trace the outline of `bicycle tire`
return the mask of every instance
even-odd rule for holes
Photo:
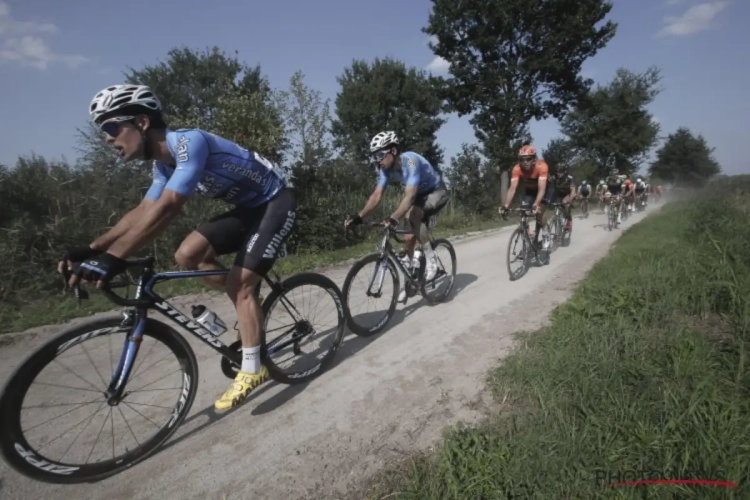
[[[354,278],[365,266],[371,263],[377,264],[381,259],[381,253],[372,253],[355,262],[349,271],[345,279],[342,291],[344,299],[344,307],[346,314],[347,327],[355,334],[361,337],[368,337],[380,333],[388,324],[394,315],[397,303],[398,295],[400,288],[400,280],[397,269],[389,257],[387,260],[387,269],[390,274],[393,281],[393,293],[384,319],[371,327],[365,327],[358,324],[353,317],[349,305],[349,296]]]
[[[149,440],[119,457],[91,464],[65,464],[47,459],[28,444],[21,429],[20,417],[23,400],[37,375],[63,351],[58,352],[64,344],[84,335],[90,335],[72,345],[75,345],[95,336],[100,337],[107,334],[124,333],[133,327],[122,325],[122,318],[105,318],[83,324],[62,332],[34,351],[15,371],[8,381],[0,397],[0,448],[5,459],[15,470],[30,478],[49,483],[62,484],[72,484],[98,481],[127,469],[149,457],[179,428],[194,402],[198,386],[198,364],[192,349],[186,340],[171,327],[155,319],[147,318],[143,334],[162,342],[176,355],[183,370],[183,388],[175,406],[172,418]]]
[[[438,298],[430,297],[426,290],[426,286],[427,284],[424,279],[424,272],[421,273],[420,286],[420,291],[422,295],[428,303],[433,304],[441,303],[446,300],[453,288],[455,281],[455,277],[457,266],[457,260],[455,251],[451,243],[446,239],[441,238],[433,240],[427,244],[431,244],[434,252],[438,247],[443,246],[447,248],[451,258],[451,264],[452,270],[450,278],[451,282],[444,293]],[[423,263],[422,269],[425,269],[424,262]],[[421,260],[424,261],[424,253]]]
[[[506,258],[506,263],[510,281],[516,281],[522,278],[528,271],[528,254],[531,250],[530,247],[527,251],[522,266],[522,271],[515,276],[511,269],[511,254],[515,237],[520,237],[523,242],[524,248],[528,243],[524,237],[525,230],[519,227],[514,230],[509,240]]]
[[[325,371],[333,360],[343,339],[346,324],[345,315],[341,291],[331,279],[321,274],[308,272],[293,275],[283,280],[280,287],[275,287],[264,300],[262,307],[266,324],[273,305],[279,299],[288,292],[300,286],[309,285],[320,287],[324,290],[333,298],[336,305],[338,321],[333,345],[330,349],[319,361],[315,367],[297,372],[288,373],[278,367],[270,357],[265,357],[263,362],[269,371],[270,377],[277,382],[285,384],[297,384],[306,382],[316,377]],[[265,333],[265,324],[262,335],[262,350],[265,351],[266,342]]]

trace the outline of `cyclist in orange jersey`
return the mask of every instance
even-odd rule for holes
[[[536,217],[536,223],[534,241],[537,245],[540,230],[543,226],[544,207],[542,202],[546,192],[549,174],[548,164],[543,160],[538,159],[536,149],[530,145],[524,145],[519,151],[519,162],[512,168],[510,185],[507,194],[505,205],[500,207],[499,213],[503,214],[507,211],[516,193],[520,179],[524,179],[524,193],[522,199],[522,205],[531,205]]]

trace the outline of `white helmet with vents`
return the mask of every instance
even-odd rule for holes
[[[395,132],[391,131],[383,131],[374,136],[371,141],[370,146],[370,151],[375,152],[384,148],[392,144],[399,144],[399,139]]]
[[[115,85],[106,88],[97,93],[91,101],[89,110],[91,120],[97,123],[102,116],[127,106],[137,105],[152,111],[161,112],[161,103],[148,86],[140,85]]]

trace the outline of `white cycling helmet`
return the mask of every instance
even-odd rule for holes
[[[380,150],[392,144],[398,145],[399,141],[398,137],[395,132],[391,131],[384,131],[379,133],[373,137],[370,143],[370,151],[375,152]]]
[[[102,116],[127,106],[138,105],[152,111],[161,112],[162,108],[160,102],[153,92],[148,86],[140,85],[115,85],[106,88],[97,93],[91,101],[89,110],[91,120],[97,123]]]

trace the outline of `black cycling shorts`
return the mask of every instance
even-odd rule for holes
[[[418,194],[415,199],[413,205],[423,210],[423,222],[427,222],[429,218],[442,210],[449,201],[449,197],[445,185],[442,183],[434,190],[430,192],[422,194]]]
[[[279,249],[289,236],[296,222],[296,200],[291,190],[285,188],[280,191],[266,204],[252,208],[237,207],[215,217],[199,226],[197,231],[206,238],[217,255],[224,255],[237,252],[233,265],[250,270],[262,276],[266,275],[276,261]]]
[[[613,195],[620,195],[622,192],[622,186],[620,185],[609,185],[608,188],[609,192]]]

